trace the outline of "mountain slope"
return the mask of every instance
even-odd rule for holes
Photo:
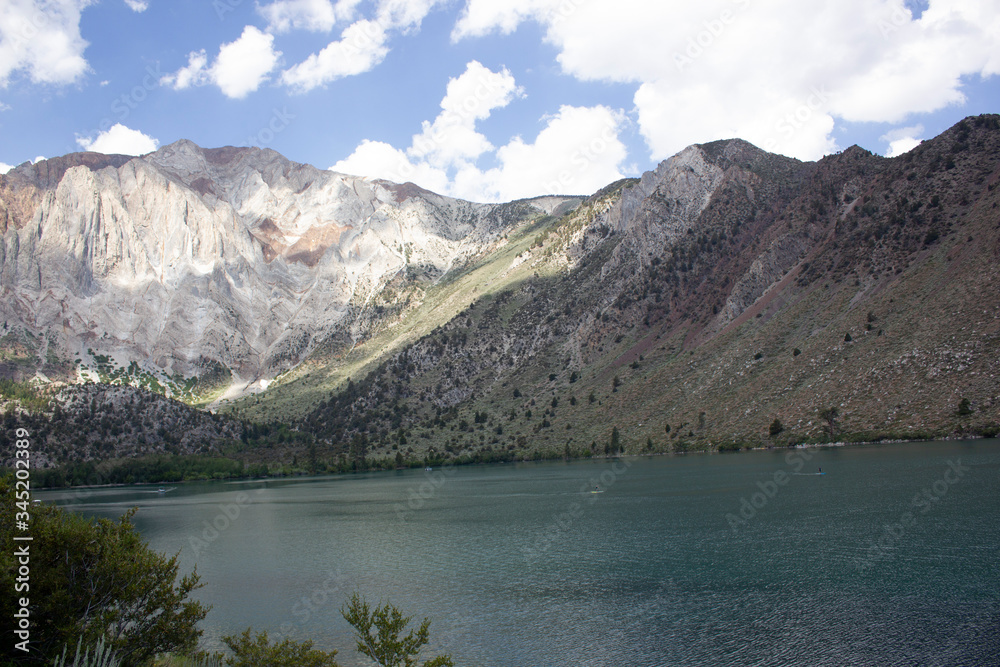
[[[567,451],[578,454],[620,446],[631,452],[737,446],[847,437],[873,439],[961,433],[995,433],[1000,419],[1000,163],[1000,123],[995,115],[969,119],[902,157],[888,160],[855,147],[816,163],[802,163],[767,154],[739,140],[691,147],[642,178],[592,199],[551,225],[549,238],[531,251],[539,263],[518,282],[487,291],[467,310],[390,359],[365,378],[330,387],[326,399],[299,422],[337,455],[384,458],[438,455],[515,458]],[[838,410],[832,424],[820,415],[832,407]],[[964,398],[972,414],[957,414]]]
[[[15,170],[0,185],[7,224],[2,269],[6,326],[1,343],[3,371],[77,372],[59,346],[76,340],[83,363],[106,380],[131,383],[172,382],[169,392],[192,399],[253,376],[266,391],[217,401],[225,417],[189,444],[170,443],[177,451],[236,452],[246,461],[289,462],[305,458],[339,467],[446,460],[507,460],[532,457],[783,445],[807,440],[907,438],[1000,432],[1000,115],[972,117],[899,158],[885,159],[855,147],[810,164],[767,153],[737,139],[691,146],[640,178],[613,183],[589,198],[550,198],[490,206],[448,200],[415,188],[331,174],[250,149],[204,150],[182,141],[141,159],[81,154]],[[248,423],[291,423],[261,449]],[[90,442],[49,458],[100,457],[100,447]],[[115,441],[116,456],[145,453]]]
[[[536,204],[482,205],[442,197],[416,187],[347,176],[290,162],[273,151],[243,148],[203,149],[181,140],[141,158],[83,153],[21,166],[0,178],[0,291],[4,296],[0,312],[8,349],[22,345],[27,354],[10,354],[4,374],[29,378],[39,366],[54,379],[124,381],[195,401],[265,387],[274,376],[293,367],[326,339],[354,337],[358,313],[390,281],[402,275],[409,284],[429,284],[478,255],[507,230],[546,208]]]

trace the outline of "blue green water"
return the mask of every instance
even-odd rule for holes
[[[407,612],[431,618],[431,650],[450,652],[458,665],[529,667],[602,665],[1000,665],[1000,441],[977,441],[510,465],[260,482],[185,484],[161,494],[149,487],[45,494],[91,515],[114,516],[138,504],[137,526],[155,549],[180,555],[182,572],[196,566],[205,584],[197,596],[214,607],[205,622],[204,645],[217,649],[221,636],[252,627],[340,650],[341,665],[362,665],[338,608],[354,590],[374,600],[389,600]]]

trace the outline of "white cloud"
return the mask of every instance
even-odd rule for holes
[[[273,50],[274,36],[262,32],[253,26],[246,26],[240,38],[235,41],[221,46],[219,55],[212,67],[212,78],[226,96],[234,98],[241,98],[257,89],[277,64],[280,53]]]
[[[274,50],[274,36],[247,25],[238,40],[222,45],[214,62],[209,67],[207,54],[204,50],[188,53],[188,65],[171,74],[161,78],[160,83],[178,90],[213,82],[227,97],[240,99],[257,90],[277,64],[282,52]]]
[[[159,144],[157,140],[137,130],[131,129],[121,124],[117,123],[109,129],[92,139],[87,137],[77,137],[76,142],[83,150],[109,154],[141,155],[155,151]]]
[[[405,151],[397,149],[387,143],[364,140],[348,158],[339,161],[329,169],[341,173],[381,178],[400,183],[408,181],[417,183],[430,190],[441,193],[447,192],[449,186],[446,172],[423,162],[414,163],[408,157]]]
[[[911,137],[907,137],[891,141],[888,149],[886,153],[886,157],[896,157],[905,153],[920,145],[921,140]]]
[[[339,41],[331,42],[317,54],[312,54],[304,61],[284,71],[281,78],[282,83],[301,92],[305,92],[340,78],[359,74],[370,70],[382,61],[389,51],[385,44],[387,36],[381,24],[373,21],[362,19],[352,24],[344,30]]]
[[[64,85],[77,82],[90,70],[83,54],[88,44],[80,35],[80,16],[83,9],[91,4],[91,0],[4,0],[0,5],[0,88],[6,87],[12,75],[22,71],[35,83]]]
[[[0,162],[0,174],[5,174],[15,167],[15,165],[11,165],[6,163]]]
[[[414,135],[411,146],[404,150],[383,142],[365,141],[350,156],[330,167],[334,171],[388,179],[397,182],[411,181],[433,191],[474,201],[502,201],[545,194],[589,193],[621,177],[620,167],[628,152],[618,136],[625,115],[603,106],[589,107],[562,106],[555,116],[543,118],[544,126],[532,143],[515,136],[498,149],[475,127],[478,121],[488,118],[492,110],[506,106],[523,92],[507,69],[495,72],[472,60],[463,74],[450,80],[441,103],[442,111],[434,121],[424,121],[421,134]],[[485,170],[477,165],[478,160],[491,155],[496,165]]]
[[[207,53],[203,50],[188,53],[188,65],[180,69],[176,73],[163,76],[159,82],[163,85],[168,85],[177,90],[185,89],[193,85],[197,86],[204,85],[210,81],[211,77],[207,68],[208,62]]]
[[[147,10],[149,6],[148,2],[145,0],[124,0],[126,5],[133,11],[139,13],[143,12]]]
[[[337,13],[332,0],[280,0],[264,6],[258,5],[257,12],[268,21],[268,30],[275,32],[286,32],[292,29],[301,29],[312,31],[326,32],[331,30],[337,22]]]
[[[499,4],[490,0],[469,0],[451,35],[455,41],[494,32],[510,32],[527,19],[542,24],[546,40],[559,50],[558,61],[565,72],[581,79],[637,84],[634,102],[640,129],[655,159],[665,158],[689,144],[738,136],[781,153],[812,160],[837,148],[833,132],[835,122],[900,122],[912,114],[930,112],[964,102],[963,76],[1000,74],[1000,5],[994,0],[932,0],[918,19],[898,0],[844,0],[819,4],[788,0],[759,3],[748,0],[715,0],[703,2],[628,0],[515,0]],[[623,16],[642,16],[642,21],[623,21]]]
[[[489,141],[475,129],[476,121],[488,118],[493,109],[506,106],[514,97],[523,95],[523,90],[517,86],[513,76],[507,69],[494,73],[477,61],[471,61],[462,75],[449,80],[445,96],[441,102],[442,111],[433,122],[423,121],[421,134],[414,136],[412,145],[408,152],[413,157],[423,159],[439,167],[446,167],[459,161],[474,160],[484,153],[493,149]]]
[[[406,31],[419,26],[427,14],[442,0],[380,0],[377,10],[377,21],[382,24],[388,29],[397,29]]]
[[[911,150],[920,144],[922,140],[917,138],[925,132],[923,125],[915,125],[917,126],[898,128],[890,131],[880,137],[881,141],[888,142],[889,146],[885,154],[886,157],[896,157]]]
[[[527,144],[518,136],[496,152],[501,167],[490,171],[493,191],[498,201],[543,194],[589,194],[614,181],[624,177],[619,168],[627,156],[627,149],[617,136],[625,116],[604,106],[588,107],[576,107],[564,105],[539,134],[534,143]]]
[[[360,19],[345,28],[339,41],[331,42],[319,52],[311,55],[304,61],[285,70],[282,74],[281,81],[299,92],[305,92],[344,77],[356,75],[369,71],[382,62],[389,52],[388,44],[390,31],[408,32],[418,27],[423,19],[440,0],[379,0],[374,19]],[[334,9],[337,20],[352,15],[359,0],[341,0]],[[279,27],[297,27],[289,18],[287,23],[277,23]],[[302,4],[315,5],[313,1],[300,0],[296,5]]]

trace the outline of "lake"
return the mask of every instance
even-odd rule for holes
[[[263,481],[180,484],[160,495],[155,486],[38,493],[87,514],[111,517],[137,505],[136,525],[155,550],[179,554],[182,573],[196,567],[205,585],[197,597],[214,607],[204,622],[204,646],[218,649],[221,636],[253,628],[338,649],[342,666],[363,665],[339,609],[354,590],[374,601],[389,600],[410,615],[431,617],[431,650],[451,653],[457,665],[536,667],[703,665],[1000,665],[1000,440],[978,440],[486,466]]]

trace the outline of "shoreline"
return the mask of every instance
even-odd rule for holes
[[[843,441],[812,443],[802,443],[783,446],[750,447],[734,450],[709,449],[696,451],[627,453],[613,455],[520,459],[508,461],[475,461],[463,462],[445,461],[433,469],[473,466],[503,465],[560,461],[567,462],[581,461],[631,459],[649,457],[724,454],[733,454],[771,451],[904,444],[960,441],[965,440],[1000,440],[999,436],[970,435],[966,436],[948,436],[929,439],[923,438],[868,441]],[[377,468],[339,472],[307,473],[295,473],[288,475],[270,475],[266,477],[229,477],[222,479],[195,479],[171,481],[96,484],[48,487],[37,487],[37,491],[61,491],[149,487],[188,484],[202,482],[255,482],[262,482],[305,478],[309,479],[372,473],[399,472],[410,470],[421,470],[421,464],[398,468]]]

